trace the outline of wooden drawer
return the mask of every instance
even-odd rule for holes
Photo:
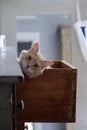
[[[19,103],[22,99],[24,103],[24,110],[16,109],[16,117],[17,121],[26,122],[62,122],[60,123],[67,122],[75,122],[76,103],[76,87],[77,69],[72,66],[64,61],[58,61],[57,63],[56,61],[52,69],[46,69],[42,75],[37,77],[38,78],[30,78],[26,76],[24,76],[24,83],[18,84],[16,84],[16,103]]]

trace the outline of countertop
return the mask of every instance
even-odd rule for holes
[[[0,82],[4,82],[5,84],[5,82],[9,83],[22,82],[23,80],[23,75],[17,60],[17,52],[15,47],[7,47],[5,48],[0,48]]]

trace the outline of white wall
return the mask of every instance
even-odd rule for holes
[[[74,1],[72,0],[44,0],[45,1],[39,0],[1,0],[2,4],[1,9],[2,9],[1,14],[1,32],[6,34],[7,41],[7,45],[16,45],[16,16],[19,15],[33,15],[33,14],[35,15],[42,14],[40,15],[45,14],[71,14],[73,17],[75,12],[73,9],[74,9]],[[70,8],[70,4],[72,5]]]
[[[6,34],[7,40],[7,45],[15,45],[16,47],[16,15],[28,15],[49,14],[70,14],[72,18],[72,23],[76,21],[76,19],[75,4],[76,0],[39,0],[2,0],[1,13],[1,32]],[[78,70],[78,80],[77,97],[77,107],[76,122],[77,123],[73,124],[73,130],[87,130],[87,93],[87,63],[85,63],[85,62],[81,54],[81,53],[73,28],[72,29],[72,46],[71,50],[72,60],[72,64],[76,66]],[[82,10],[81,15],[82,13],[82,18],[86,17],[87,20],[87,1],[85,0],[80,0],[81,4],[81,8]]]
[[[23,38],[24,35],[25,37],[24,32],[25,34],[30,32],[34,33],[37,32],[38,32],[40,37],[39,39],[40,45],[40,52],[46,59],[51,60],[60,60],[61,58],[60,50],[60,46],[61,46],[59,42],[58,28],[58,24],[59,25],[61,24],[70,26],[71,24],[71,17],[69,16],[65,17],[67,16],[61,15],[39,15],[38,17],[37,15],[35,19],[19,20],[17,20],[17,33],[19,32],[20,35],[20,32],[23,32],[23,36],[20,36]],[[27,34],[28,38],[29,41],[29,35]],[[32,39],[30,40],[31,42],[32,40]]]

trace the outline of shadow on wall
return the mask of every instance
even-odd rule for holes
[[[17,16],[17,42],[18,42],[22,40],[31,41],[33,43],[36,39],[39,43],[40,41],[40,51],[43,56],[47,59],[52,60],[60,60],[61,58],[60,52],[61,48],[60,50],[61,45],[60,45],[58,40],[58,36],[56,32],[58,28],[58,25],[62,24],[63,25],[69,25],[70,27],[71,23],[71,19],[70,16],[62,15],[40,15],[36,16]],[[22,35],[19,39],[19,34],[24,34]],[[22,36],[26,35],[25,36],[25,37]],[[36,32],[36,36],[35,34]],[[31,35],[32,33],[32,37]],[[34,35],[34,39],[33,37]]]
[[[65,124],[61,123],[43,123],[42,126],[42,130],[66,130],[66,128]]]

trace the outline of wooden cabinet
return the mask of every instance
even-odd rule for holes
[[[12,106],[12,95],[15,95],[13,94],[15,93],[12,94],[12,91],[15,86],[15,83],[21,82],[22,84],[23,80],[23,75],[19,66],[17,62],[17,57],[15,48],[11,47],[8,47],[4,48],[0,48],[0,130],[12,130],[12,125],[14,128],[15,124],[13,125],[12,121],[13,123],[14,121],[16,119],[11,117],[15,117],[15,113],[12,111],[14,111],[15,107],[15,102]],[[13,116],[12,114],[13,113]]]
[[[55,61],[54,64],[53,68],[45,70],[42,75],[37,77],[38,78],[30,78],[25,75],[24,77],[17,62],[16,50],[14,48],[10,47],[4,49],[0,50],[0,129],[13,130],[24,130],[24,122],[62,122],[60,123],[67,122],[75,122],[76,102],[76,84],[77,72],[76,68],[75,68],[66,62],[64,61]]]
[[[75,68],[66,62],[64,61],[58,61],[57,63],[56,61],[52,69],[46,69],[42,75],[37,77],[38,78],[30,78],[26,76],[24,78],[24,82],[15,84],[16,85],[15,90],[15,98],[16,104],[19,104],[21,100],[23,104],[21,105],[24,105],[24,109],[22,110],[20,110],[20,108],[15,109],[16,117],[15,115],[16,123],[18,130],[22,130],[20,129],[19,129],[21,124],[23,130],[23,123],[26,122],[62,122],[60,123],[67,122],[75,122],[76,102],[76,84],[77,72],[76,68]]]

